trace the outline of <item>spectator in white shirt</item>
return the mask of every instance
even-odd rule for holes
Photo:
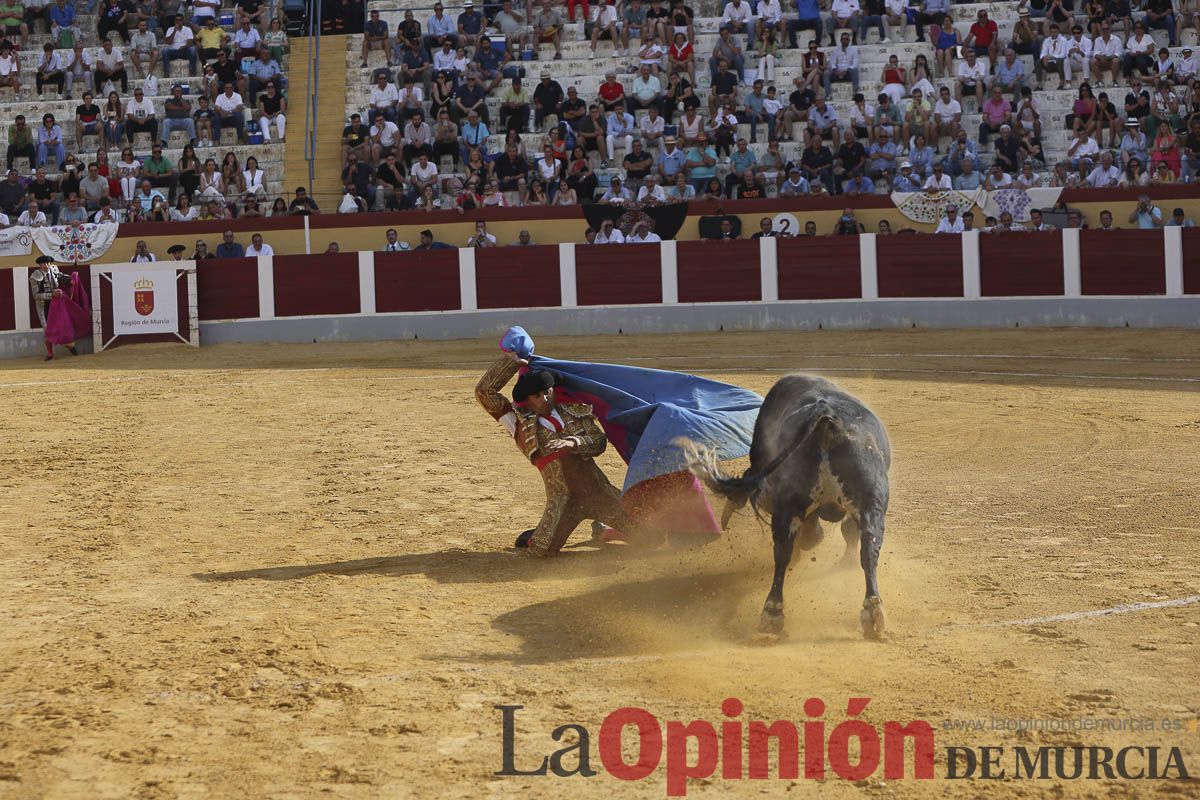
[[[652,205],[662,204],[666,202],[666,196],[665,192],[661,186],[657,185],[657,176],[651,173],[645,176],[643,186],[639,189],[637,197],[637,202]]]
[[[934,193],[945,191],[949,191],[953,188],[950,176],[943,173],[943,168],[941,162],[934,162],[932,174],[926,179],[922,187],[924,191]]]
[[[639,124],[639,128],[641,136],[647,146],[655,146],[662,137],[665,127],[665,121],[663,117],[659,115],[657,108],[651,106]]]
[[[1122,176],[1121,171],[1115,164],[1110,151],[1105,151],[1101,156],[1100,165],[1096,166],[1088,175],[1086,181],[1087,185],[1093,188],[1114,188],[1118,186]]]
[[[37,199],[30,199],[27,207],[17,218],[16,224],[19,226],[36,227],[46,227],[48,223],[45,213],[39,210]]]
[[[237,132],[238,140],[244,139],[244,128],[243,101],[241,95],[234,91],[234,86],[231,82],[226,84],[222,93],[218,94],[214,103],[216,112],[213,119],[214,136],[219,139],[221,129],[232,126]]]
[[[156,262],[156,256],[148,250],[147,243],[143,240],[138,240],[135,247],[135,255],[131,257],[130,262],[135,263],[149,263]]]
[[[958,208],[952,204],[946,206],[945,215],[939,222],[935,231],[936,234],[951,233],[962,233],[964,229],[962,220],[958,214]]]
[[[1092,168],[1095,155],[1099,153],[1099,148],[1095,140],[1088,136],[1086,130],[1081,129],[1068,148],[1067,155],[1072,170],[1079,171],[1086,171]]]
[[[734,34],[743,33],[747,35],[747,50],[752,49],[753,45],[752,26],[753,13],[749,3],[742,0],[732,0],[725,5],[720,22],[720,29],[729,31]]]
[[[110,39],[105,39],[101,50],[96,56],[96,65],[94,73],[94,88],[97,95],[102,96],[106,94],[102,90],[105,81],[120,81],[122,93],[128,93],[128,76],[124,66],[124,61],[120,50],[114,47]]]
[[[606,244],[625,243],[625,238],[623,234],[614,224],[612,219],[605,219],[600,229],[596,234],[594,244]]]
[[[1068,58],[1069,48],[1067,39],[1061,35],[1058,24],[1050,24],[1050,35],[1044,40],[1041,51],[1040,60],[1043,73],[1058,73],[1061,78],[1057,89],[1062,89],[1070,85],[1071,77],[1071,65]]]
[[[842,31],[840,38],[840,46],[834,49],[829,55],[829,66],[824,77],[825,95],[829,96],[832,92],[832,83],[836,81],[841,82],[850,81],[854,92],[859,92],[859,77],[860,55],[857,47],[851,44],[851,36],[850,32]],[[858,0],[849,0],[856,5]]]
[[[377,76],[376,83],[371,89],[369,99],[370,104],[369,117],[369,123],[373,124],[380,115],[392,123],[397,121],[396,107],[399,97],[396,86],[388,81],[387,73],[381,71]]]
[[[834,46],[834,30],[839,29],[849,29],[852,33],[856,44],[861,21],[861,8],[858,0],[833,0],[830,6],[831,17],[830,34],[830,46]]]
[[[661,237],[649,229],[649,224],[644,220],[640,220],[635,222],[629,236],[625,238],[625,243],[661,243]]]
[[[233,40],[238,58],[257,58],[262,39],[257,29],[251,26],[251,20],[247,17],[242,20],[241,26],[233,35]]]
[[[134,91],[134,98],[127,102],[125,112],[125,131],[128,141],[133,144],[136,132],[148,132],[151,136],[153,141],[158,139],[158,123],[153,102],[144,96],[142,86],[137,86]]]
[[[1112,82],[1117,84],[1123,61],[1122,57],[1124,49],[1121,40],[1111,35],[1111,24],[1107,20],[1101,23],[1101,33],[1092,40],[1092,48],[1091,71],[1094,81],[1094,86],[1098,88],[1104,85],[1102,78],[1105,70],[1109,70]]]
[[[1083,27],[1077,23],[1072,27],[1072,37],[1067,41],[1068,49],[1067,58],[1072,74],[1079,74],[1085,77],[1091,73],[1090,61],[1093,50],[1093,43],[1091,39],[1083,35]]]
[[[249,257],[266,256],[274,256],[273,248],[270,245],[263,242],[262,234],[256,233],[252,235],[252,244],[245,249],[245,256]]]
[[[955,98],[961,103],[965,91],[975,94],[977,110],[982,107],[987,71],[982,63],[978,61],[975,52],[972,48],[964,48],[964,60],[958,63],[956,74]]]

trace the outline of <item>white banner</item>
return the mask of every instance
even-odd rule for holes
[[[113,326],[113,335],[164,333],[177,333],[179,326],[178,292],[176,266],[159,267],[152,264],[139,265],[112,271]]]
[[[33,239],[30,228],[26,226],[18,226],[0,230],[0,256],[27,256],[31,254]]]
[[[32,234],[39,250],[43,253],[50,256],[60,263],[95,263],[107,252],[115,240],[119,226],[111,223],[99,224],[86,223],[81,225],[71,225],[36,228],[32,229]]]

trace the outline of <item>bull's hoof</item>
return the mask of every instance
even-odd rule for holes
[[[877,640],[882,639],[885,629],[885,618],[881,599],[877,596],[865,598],[860,615],[860,620],[863,630],[864,639]]]
[[[784,617],[782,603],[777,603],[767,602],[761,614],[758,629],[759,634],[778,637],[782,634],[784,625]]]

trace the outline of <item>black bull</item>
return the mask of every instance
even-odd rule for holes
[[[847,548],[842,564],[850,564],[856,546],[867,587],[860,619],[866,638],[878,638],[884,631],[884,617],[876,573],[882,545],[889,494],[890,443],[881,422],[863,403],[823,378],[791,374],[779,380],[769,392],[757,418],[750,454],[750,466],[740,478],[723,476],[713,455],[688,442],[681,442],[689,453],[689,468],[715,492],[727,498],[723,527],[736,510],[749,501],[757,512],[770,514],[774,546],[774,577],[760,620],[759,631],[777,635],[783,628],[783,585],[796,543],[802,551],[816,547],[823,535],[819,521],[840,522]]]

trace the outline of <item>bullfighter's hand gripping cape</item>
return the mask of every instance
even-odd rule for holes
[[[502,336],[500,347],[528,360],[531,368],[550,370],[556,374],[560,401],[590,403],[611,444],[628,466],[623,488],[623,502],[629,514],[670,531],[716,533],[721,530],[698,481],[687,471],[684,453],[672,440],[682,436],[710,448],[721,460],[742,457],[749,452],[754,426],[763,398],[754,392],[735,386],[682,373],[627,366],[566,361],[535,355],[533,338],[521,327],[512,327]]]

